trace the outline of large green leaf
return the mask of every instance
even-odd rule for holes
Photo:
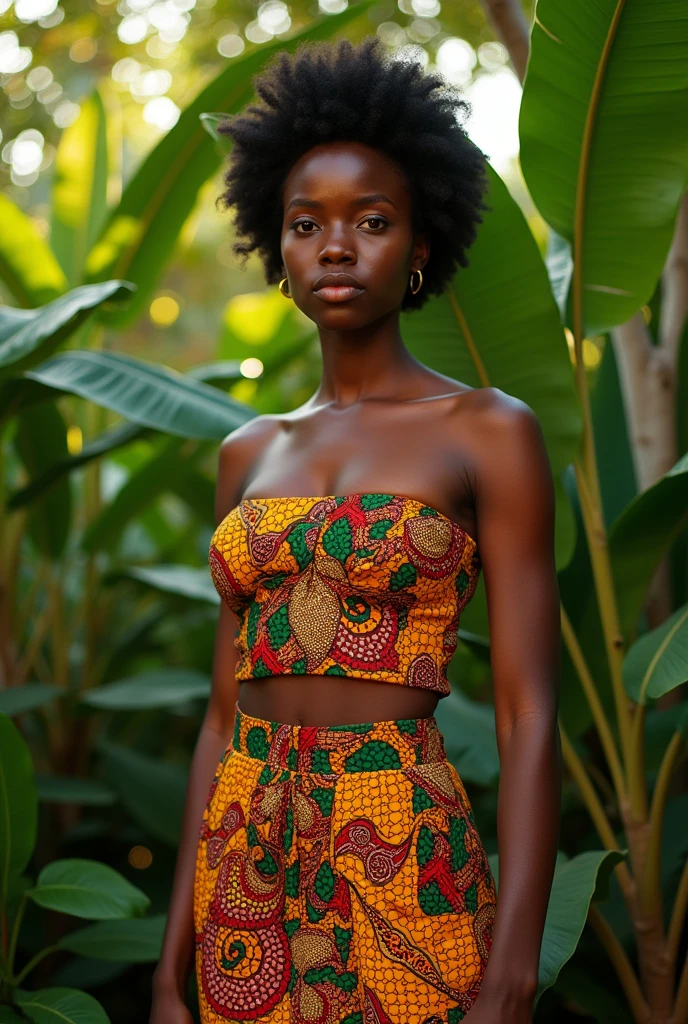
[[[26,374],[30,379],[62,391],[75,394],[120,414],[130,421],[184,437],[208,440],[219,440],[238,426],[257,415],[251,408],[221,394],[214,388],[199,381],[194,381],[169,369],[119,354],[101,351],[69,351],[56,356]]]
[[[99,920],[139,917],[145,913],[151,903],[149,897],[110,866],[91,860],[80,858],[71,858],[51,862],[40,872],[36,886],[27,893],[36,903],[42,907],[83,918]]]
[[[22,307],[30,308],[48,303],[68,289],[68,282],[54,254],[30,218],[11,201],[9,197],[0,192],[0,276],[16,300]]]
[[[17,451],[30,477],[40,477],[50,466],[68,458],[67,431],[63,418],[55,403],[43,403],[33,409],[25,411],[18,419],[14,442]],[[71,480],[67,477],[62,477],[32,506],[28,520],[28,528],[31,538],[39,551],[49,558],[56,560],[61,556],[69,538],[72,512]]]
[[[82,693],[82,702],[91,707],[110,710],[133,710],[157,708],[167,708],[200,697],[207,697],[210,692],[210,680],[208,676],[190,669],[164,668],[166,669],[144,673],[127,679],[110,682]]]
[[[230,63],[197,97],[182,113],[177,123],[150,153],[128,184],[121,201],[108,220],[98,241],[89,255],[86,266],[88,279],[97,280],[113,276],[124,276],[137,284],[138,290],[134,301],[123,316],[110,313],[104,318],[112,325],[124,326],[138,317],[174,249],[180,230],[195,205],[200,188],[221,166],[222,152],[204,128],[199,116],[208,111],[230,114],[241,110],[253,95],[252,78],[276,52],[293,49],[302,40],[324,39],[332,36],[370,6],[371,0],[363,0],[339,14],[319,19],[294,36],[261,47]]]
[[[677,610],[657,628],[643,635],[630,649],[624,658],[623,669],[624,687],[635,702],[644,703],[647,699],[660,697],[688,680],[688,603]]]
[[[86,257],[97,237],[107,212],[106,201],[108,166],[106,122],[106,112],[97,88],[81,103],[80,114],[74,122],[62,131],[55,158],[52,186],[51,227],[50,235],[52,247],[70,283],[76,286],[82,279]]]
[[[154,567],[135,567],[125,570],[122,574],[138,580],[166,593],[174,594],[195,600],[199,600],[215,604],[220,604],[220,598],[207,569],[195,569],[186,565],[159,565]]]
[[[494,722],[494,709],[491,705],[471,700],[455,687],[449,695],[442,699],[437,706],[436,717],[444,739],[447,756],[462,778],[485,786],[493,783],[499,775],[499,761]]]
[[[81,286],[34,310],[20,310],[0,307],[0,374],[17,373],[45,358],[65,340],[93,313],[94,309],[107,303],[119,303],[130,296],[134,288],[128,281],[108,280],[101,283]]]
[[[77,955],[105,960],[137,963],[156,962],[160,956],[166,915],[160,914],[136,919],[100,922],[72,932],[61,939],[58,944],[61,949]]]
[[[15,991],[16,1001],[34,1024],[109,1024],[109,1017],[99,1002],[89,994],[78,990],[62,987],[52,987],[29,992],[21,990]]]
[[[82,539],[83,548],[90,552],[105,548],[113,550],[123,530],[161,495],[172,489],[172,484],[182,479],[201,453],[198,445],[177,438],[165,439],[154,455],[134,471],[111,502],[105,506],[101,513],[88,527]]]
[[[681,0],[601,0],[595,3],[574,4],[553,0],[539,0],[519,117],[521,165],[528,188],[540,213],[562,237],[581,246],[574,271],[581,283],[581,310],[584,333],[593,335],[629,319],[652,295],[670,244],[679,203],[686,188],[688,173],[688,129],[685,113],[688,103],[688,12]]]
[[[610,874],[616,864],[625,858],[621,851],[602,851],[595,850],[582,853],[568,860],[559,860],[556,867],[547,911],[540,955],[537,997],[556,981],[560,969],[574,953],[584,927],[591,901],[605,899]]]
[[[109,783],[117,792],[122,803],[132,816],[148,833],[175,848],[179,841],[189,772],[179,765],[150,757],[107,740],[101,740],[97,746],[106,754],[106,772]]]
[[[665,475],[630,502],[614,523],[609,534],[609,548],[618,601],[621,629],[628,643],[633,638],[649,585],[662,558],[671,545],[688,523],[688,452]]]
[[[475,387],[493,386],[526,402],[537,415],[543,431],[557,487],[556,546],[557,567],[563,567],[572,555],[575,536],[569,504],[558,482],[561,473],[579,450],[582,422],[569,353],[543,259],[522,212],[495,171],[488,164],[489,190],[485,200],[490,206],[469,253],[470,267],[460,268],[443,296],[430,300],[421,310],[402,316],[403,336],[413,354],[437,370]]]
[[[106,786],[94,779],[52,775],[36,775],[36,783],[39,800],[43,802],[60,803],[69,803],[93,806],[109,806],[115,802],[115,794]]]
[[[79,454],[52,462],[40,475],[31,480],[29,484],[13,493],[6,502],[6,507],[10,510],[18,509],[38,499],[50,487],[63,477],[68,476],[75,470],[93,460],[115,451],[145,436],[149,431],[137,424],[122,423],[100,435],[84,446]],[[45,390],[50,394],[50,388]],[[35,387],[42,387],[36,383]]]
[[[37,798],[30,752],[18,729],[6,715],[0,713],[0,908],[4,907],[12,880],[24,871],[32,855],[36,839],[37,815]]]
[[[10,687],[0,691],[0,712],[5,715],[10,716],[21,714],[39,707],[64,693],[64,689],[53,684],[41,683],[27,683],[21,686]]]

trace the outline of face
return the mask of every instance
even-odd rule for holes
[[[427,236],[413,231],[410,187],[403,171],[382,152],[358,142],[338,142],[319,145],[305,153],[290,170],[284,186],[281,249],[288,288],[300,309],[322,329],[343,330],[359,329],[398,309],[406,293],[411,271],[425,266],[429,253]]]

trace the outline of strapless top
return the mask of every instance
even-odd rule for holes
[[[239,652],[236,674],[238,680],[286,674],[335,675],[380,680],[449,694],[447,668],[458,642],[459,616],[475,591],[481,567],[476,541],[463,528],[420,500],[399,495],[366,492],[340,496],[248,498],[238,503],[214,530],[209,551],[210,572],[220,596],[238,617],[240,629],[234,642]]]

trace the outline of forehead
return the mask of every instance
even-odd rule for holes
[[[286,177],[283,191],[285,203],[297,194],[316,199],[341,197],[362,192],[385,192],[396,202],[407,204],[410,200],[410,188],[408,178],[400,166],[384,152],[359,142],[351,141],[341,141],[330,143],[320,144],[310,149],[297,160]]]

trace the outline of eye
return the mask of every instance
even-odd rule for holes
[[[378,232],[388,225],[386,219],[378,215],[372,215],[364,219],[363,224],[368,224],[373,232]]]
[[[292,224],[292,229],[299,233],[313,233],[314,229],[317,229],[317,224],[311,220],[301,220]],[[299,231],[299,228],[304,228],[304,231]]]

